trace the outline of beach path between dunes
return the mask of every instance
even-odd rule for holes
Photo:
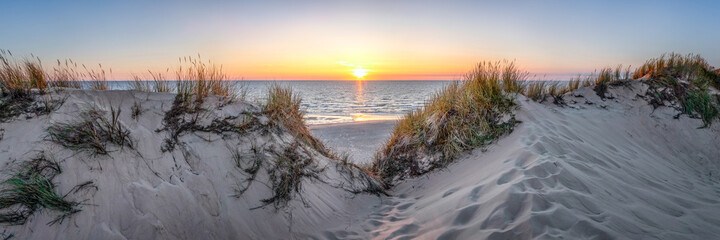
[[[375,152],[385,143],[392,133],[392,129],[397,121],[393,120],[380,120],[378,121],[369,121],[346,123],[311,125],[309,127],[313,135],[319,139],[329,148],[341,153],[346,153],[350,154],[350,161],[356,164],[369,164],[373,161]]]

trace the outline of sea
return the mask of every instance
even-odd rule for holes
[[[274,84],[290,88],[302,98],[301,110],[305,112],[305,120],[308,125],[323,124],[345,123],[378,120],[397,120],[407,113],[423,106],[427,100],[452,81],[403,80],[383,81],[376,80],[370,81],[323,80],[319,81],[246,81],[235,81],[238,87],[247,90],[247,99],[260,102],[264,101],[268,87]],[[109,83],[111,89],[129,89],[131,81],[113,81]]]

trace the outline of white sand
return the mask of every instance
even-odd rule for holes
[[[289,209],[276,212],[271,208],[249,210],[269,195],[269,188],[257,183],[241,198],[232,197],[236,184],[244,178],[231,159],[227,146],[248,150],[250,141],[281,145],[286,144],[288,136],[225,138],[211,134],[191,134],[181,138],[186,144],[171,154],[159,151],[165,133],[154,133],[161,125],[162,116],[170,107],[172,95],[129,92],[73,92],[65,105],[51,116],[0,124],[5,136],[0,142],[0,165],[5,166],[9,159],[26,159],[42,149],[55,153],[65,172],[56,178],[59,192],[64,194],[77,184],[89,180],[94,180],[99,190],[69,195],[70,200],[88,200],[80,212],[61,224],[50,226],[46,224],[55,216],[50,210],[37,214],[24,226],[4,227],[20,239],[301,239],[367,238],[386,239],[528,239],[532,238],[599,239],[719,239],[720,235],[720,129],[718,122],[710,128],[698,129],[702,121],[684,116],[674,120],[675,110],[664,107],[653,110],[644,100],[634,97],[646,88],[635,83],[632,89],[610,89],[617,99],[602,101],[588,88],[582,88],[566,98],[571,105],[564,107],[521,100],[517,118],[523,122],[513,132],[483,152],[479,149],[464,155],[446,169],[403,182],[390,191],[391,197],[351,194],[332,186],[342,183],[355,188],[368,182],[340,180],[347,176],[329,159],[318,157],[318,163],[328,167],[322,178],[335,184],[306,181],[303,190],[304,201],[292,200]],[[91,158],[42,141],[47,122],[70,120],[81,106],[93,102],[108,108],[109,99],[115,105],[122,103],[124,124],[131,128],[142,158],[130,150],[112,152],[108,157]],[[146,111],[138,122],[129,118],[129,109],[134,100],[143,101]],[[238,103],[212,113],[220,116],[232,115],[253,106]],[[332,133],[324,139],[334,139]]]

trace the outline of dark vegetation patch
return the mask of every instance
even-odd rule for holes
[[[60,196],[55,190],[54,177],[63,172],[58,163],[48,160],[41,154],[29,161],[22,163],[17,170],[7,179],[0,183],[0,223],[14,225],[23,225],[35,212],[46,209],[62,213],[48,224],[60,223],[67,217],[80,211],[78,205],[81,203],[69,201],[65,199],[67,195]],[[93,182],[88,182],[75,187],[71,192],[77,192],[83,188],[90,187]]]
[[[0,97],[0,122],[8,122],[24,114],[25,114],[27,119],[34,117],[46,115],[59,108],[63,104],[65,100],[64,98],[58,99],[54,99],[47,97],[40,102],[36,101],[36,96],[31,95],[20,98],[15,98],[7,96],[3,97]]]
[[[54,123],[49,126],[47,130],[48,135],[47,139],[64,147],[77,151],[87,151],[95,154],[108,155],[107,143],[111,143],[121,147],[126,147],[133,148],[133,143],[130,137],[130,132],[120,123],[119,118],[121,110],[111,107],[110,118],[105,117],[106,112],[93,108],[82,112],[76,121],[65,123]]]
[[[232,133],[242,135],[244,135],[251,131],[259,129],[263,124],[260,119],[260,114],[251,112],[241,112],[239,116],[230,116],[211,120],[210,124],[204,125],[200,123],[201,118],[207,110],[202,107],[204,101],[191,95],[190,96],[178,94],[175,99],[171,108],[165,115],[163,119],[163,128],[156,130],[156,132],[167,132],[168,136],[163,145],[162,152],[173,151],[178,143],[181,136],[188,133],[197,132],[206,132],[221,135]]]
[[[299,142],[295,142],[279,152],[272,153],[276,156],[271,159],[271,167],[266,168],[269,179],[270,187],[272,190],[272,197],[260,200],[263,204],[256,208],[261,208],[270,205],[277,209],[287,206],[288,202],[293,199],[293,194],[297,195],[302,201],[302,196],[301,192],[303,179],[308,179],[320,181],[318,174],[324,170],[317,166],[311,152]]]
[[[266,146],[260,146],[252,145],[250,153],[242,153],[236,150],[232,155],[237,168],[241,169],[245,177],[236,190],[235,197],[241,197],[252,185],[257,179],[259,172],[264,171],[268,177],[268,183],[264,184],[269,187],[272,193],[270,197],[261,200],[262,204],[254,209],[272,206],[275,210],[284,209],[293,198],[298,197],[305,203],[302,197],[302,182],[306,180],[317,181],[353,193],[386,194],[381,186],[376,184],[374,179],[366,172],[359,167],[346,162],[336,162],[335,167],[343,181],[338,185],[334,185],[323,180],[318,175],[327,169],[318,167],[313,148],[295,137],[292,143],[278,148],[278,145]],[[361,187],[347,186],[347,184],[360,183]]]
[[[136,103],[135,101],[132,107],[131,105],[131,115],[132,119],[137,120],[138,120],[139,116],[143,113],[142,105],[136,101]]]

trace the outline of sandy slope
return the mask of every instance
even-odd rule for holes
[[[64,92],[68,97],[64,105],[53,114],[27,120],[20,120],[0,125],[5,130],[4,139],[0,140],[0,162],[6,171],[12,163],[29,159],[42,151],[61,163],[64,172],[55,178],[59,194],[68,193],[75,185],[92,180],[97,188],[69,195],[68,200],[85,201],[81,211],[62,223],[51,226],[47,224],[58,215],[53,211],[43,211],[23,226],[4,226],[6,233],[22,239],[284,239],[291,235],[300,237],[319,232],[330,226],[335,226],[349,215],[354,215],[367,202],[378,198],[366,194],[354,195],[345,190],[360,190],[372,183],[361,179],[359,171],[310,151],[318,168],[325,168],[317,180],[303,180],[302,199],[297,196],[286,208],[276,211],[272,206],[250,210],[263,204],[260,200],[271,197],[272,193],[268,186],[268,175],[261,169],[255,183],[240,197],[233,196],[248,175],[236,166],[231,154],[236,150],[244,156],[251,153],[251,145],[280,149],[289,145],[292,136],[284,132],[264,134],[253,132],[245,136],[200,133],[183,135],[175,151],[162,153],[161,148],[167,133],[155,131],[162,128],[162,118],[172,105],[174,94],[115,91],[100,92],[86,90]],[[91,106],[104,110],[119,106],[122,111],[120,121],[131,130],[131,136],[136,142],[136,150],[112,148],[110,155],[93,157],[88,154],[74,152],[43,140],[46,128],[50,122],[64,122],[74,119],[80,111]],[[223,106],[220,101],[210,99],[204,104],[210,110],[200,118],[207,120],[239,115],[242,111],[258,112],[257,106],[241,102]],[[130,109],[135,101],[141,102],[143,111],[138,121],[131,118]]]
[[[395,196],[383,199],[370,215],[356,218],[361,224],[354,228],[334,231],[339,239],[348,237],[389,239],[527,239],[531,238],[600,239],[720,239],[720,134],[718,123],[710,129],[697,129],[703,122],[683,116],[677,120],[673,119],[674,110],[660,108],[654,111],[646,102],[634,97],[645,88],[636,83],[631,90],[623,88],[611,90],[619,99],[602,101],[589,88],[578,89],[574,94],[582,97],[565,97],[571,106],[564,107],[522,100],[518,117],[522,122],[514,132],[489,148],[487,152],[477,150],[464,156],[447,169],[401,183],[391,193]]]

